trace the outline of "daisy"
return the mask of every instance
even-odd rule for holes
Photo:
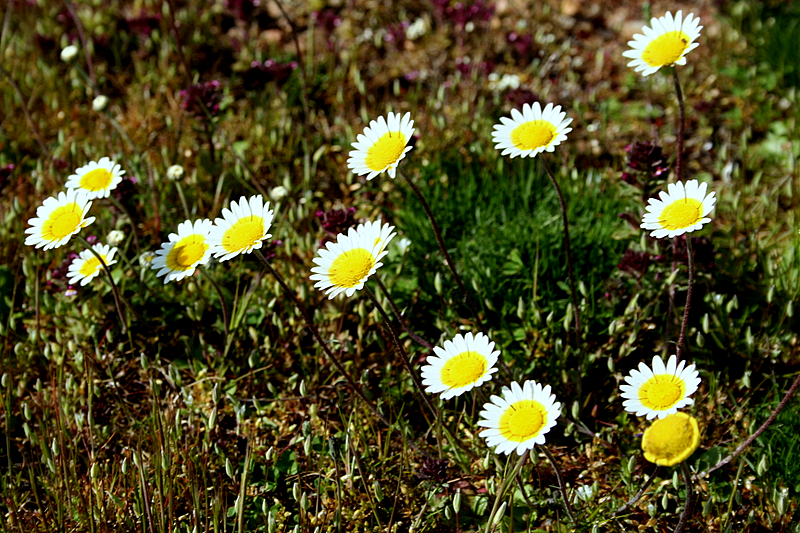
[[[657,238],[667,237],[671,238],[701,229],[704,224],[711,221],[706,217],[714,207],[716,199],[714,190],[706,196],[707,184],[695,180],[690,180],[685,183],[679,182],[668,184],[668,192],[661,191],[658,199],[650,198],[640,227],[652,231],[651,236]]]
[[[647,460],[661,466],[673,466],[680,463],[690,457],[693,452],[698,448],[700,440],[700,434],[697,420],[688,414],[680,412],[655,421],[650,427],[645,430],[642,441],[642,449]]]
[[[85,191],[69,189],[65,192],[60,192],[57,197],[51,197],[46,199],[36,212],[37,217],[28,220],[29,227],[24,231],[28,235],[25,241],[25,245],[33,245],[37,248],[44,247],[45,250],[61,246],[69,241],[72,235],[94,222],[95,217],[85,217],[92,203]]]
[[[399,113],[390,112],[386,118],[380,117],[376,120],[371,121],[364,133],[357,136],[357,142],[351,144],[355,150],[349,152],[348,168],[358,175],[368,174],[366,180],[370,180],[387,170],[390,178],[395,178],[396,168],[405,155],[412,147],[407,145],[415,130],[413,126],[414,121],[410,119],[410,113],[406,113],[402,118]]]
[[[527,381],[521,386],[516,382],[511,382],[511,388],[503,386],[502,397],[491,395],[491,402],[485,404],[478,425],[487,429],[481,433],[490,447],[497,447],[494,452],[508,454],[515,450],[519,456],[537,444],[543,445],[545,441],[544,435],[556,424],[556,420],[560,415],[561,404],[556,401],[549,385],[543,387],[535,381]]]
[[[178,225],[178,232],[169,235],[169,242],[162,245],[151,262],[150,267],[157,270],[157,276],[166,275],[164,283],[171,281],[178,281],[193,274],[197,266],[208,263],[211,253],[211,247],[209,243],[209,235],[212,230],[212,222],[206,218],[194,222],[186,221]]]
[[[122,180],[122,175],[126,173],[119,165],[112,161],[108,157],[104,157],[96,162],[93,161],[86,165],[77,169],[74,174],[70,175],[66,184],[67,189],[79,189],[87,192],[89,199],[109,197],[110,193]]]
[[[641,71],[645,77],[665,66],[686,64],[686,54],[698,46],[697,40],[700,34],[699,18],[690,13],[683,21],[680,9],[674,17],[670,12],[659,18],[652,18],[650,27],[643,27],[644,35],[635,33],[633,41],[627,43],[632,49],[624,52],[623,56],[633,59],[628,63],[628,67],[633,67],[637,72]]]
[[[544,151],[553,152],[555,147],[567,139],[567,134],[573,130],[568,127],[572,119],[566,119],[566,113],[561,110],[561,106],[555,106],[551,103],[547,104],[543,110],[537,101],[532,105],[525,103],[521,112],[516,109],[512,109],[511,118],[501,117],[501,124],[494,125],[493,139],[496,149],[503,150],[501,155],[509,155],[513,158],[517,156],[526,157],[533,157]]]
[[[84,286],[91,282],[103,269],[102,265],[96,256],[89,250],[83,250],[72,262],[69,267],[67,275],[69,284],[74,284],[79,281],[81,286]],[[102,259],[106,266],[111,266],[117,262],[114,256],[117,252],[117,248],[98,243],[91,247]]]
[[[427,386],[426,392],[433,393],[442,393],[441,398],[446,400],[470,390],[491,379],[493,373],[498,370],[492,366],[496,363],[500,351],[494,350],[495,342],[490,342],[488,337],[481,333],[474,336],[469,332],[465,336],[457,335],[451,340],[445,341],[443,349],[437,346],[433,348],[436,356],[428,358],[428,364],[422,368],[423,384]]]
[[[665,366],[660,356],[654,356],[652,369],[643,362],[639,364],[639,370],[632,370],[629,376],[625,377],[626,384],[620,386],[624,400],[625,410],[639,416],[645,415],[648,420],[655,418],[664,418],[668,415],[676,413],[678,409],[692,404],[693,400],[689,398],[697,389],[700,383],[699,376],[694,364],[686,366],[685,360],[678,363],[676,355],[672,355]]]
[[[211,252],[220,262],[228,260],[240,254],[249,253],[254,249],[261,249],[264,240],[272,236],[268,232],[273,219],[274,212],[269,209],[269,201],[265,205],[261,195],[254,195],[248,199],[241,197],[238,204],[234,200],[230,205],[230,209],[224,208],[222,212],[222,218],[217,218],[209,236],[208,242],[211,246]]]
[[[387,253],[386,246],[394,236],[394,227],[387,223],[382,225],[380,220],[361,224],[355,228],[350,228],[348,234],[338,234],[336,242],[328,242],[325,249],[320,249],[317,257],[312,260],[317,266],[311,269],[312,275],[310,279],[317,282],[315,287],[326,292],[330,300],[344,291],[349,298],[356,290],[363,288],[365,281],[383,264],[379,262]]]

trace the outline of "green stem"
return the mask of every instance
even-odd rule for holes
[[[512,472],[504,476],[500,486],[497,490],[496,497],[486,525],[485,533],[489,533],[492,528],[498,508],[508,487],[516,478],[517,474],[521,469],[529,454],[529,450],[526,450],[520,457]],[[507,463],[507,467],[511,459],[510,455]]]
[[[116,308],[120,319],[121,328],[123,333],[127,333],[126,318],[123,311],[120,295],[110,270],[103,259],[86,240],[86,239],[79,235],[76,235],[77,239],[83,244],[85,248],[91,252],[99,262],[107,276],[108,279],[111,286]]]

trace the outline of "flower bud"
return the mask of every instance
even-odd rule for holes
[[[60,56],[61,60],[66,63],[70,63],[74,60],[78,53],[78,47],[74,45],[68,45],[61,51]]]

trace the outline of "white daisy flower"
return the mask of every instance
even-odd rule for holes
[[[690,180],[685,183],[679,182],[668,184],[668,192],[661,191],[658,199],[653,198],[649,199],[641,226],[642,229],[653,230],[651,236],[657,238],[667,237],[671,238],[701,229],[704,224],[711,221],[706,217],[711,211],[715,204],[715,192],[706,195],[707,185],[696,180]]]
[[[387,253],[386,247],[394,236],[394,227],[387,223],[382,225],[380,220],[373,222],[367,222],[349,230],[348,235],[338,234],[336,242],[328,242],[325,249],[320,249],[317,257],[312,260],[317,266],[312,268],[310,279],[317,282],[315,287],[326,292],[330,300],[343,292],[349,297],[356,291],[362,289],[366,280],[383,264],[379,262]]]
[[[457,334],[452,340],[445,341],[443,349],[437,346],[433,348],[436,355],[427,359],[427,365],[423,366],[421,372],[426,392],[433,393],[442,393],[441,398],[446,400],[459,395],[472,389],[491,379],[493,373],[498,370],[494,366],[501,351],[494,349],[495,343],[490,341],[488,337],[483,334],[479,333],[473,337],[472,332],[465,335]]]
[[[89,250],[83,250],[72,262],[69,267],[67,275],[69,284],[73,285],[80,280],[80,286],[84,286],[91,282],[103,269],[99,259]],[[110,266],[118,262],[113,257],[117,253],[117,248],[98,243],[91,247],[102,259],[106,266]]]
[[[690,13],[683,21],[680,9],[674,17],[670,12],[659,18],[652,18],[650,27],[643,27],[644,35],[635,33],[633,41],[627,43],[632,49],[624,52],[623,56],[633,59],[627,65],[646,76],[652,74],[665,66],[686,64],[686,54],[698,46],[697,40],[703,27],[699,25],[700,20]]]
[[[502,397],[492,395],[489,403],[485,403],[478,425],[487,429],[481,432],[489,447],[496,447],[495,452],[499,454],[508,454],[515,450],[519,456],[537,444],[543,445],[545,441],[544,435],[556,424],[556,420],[560,415],[561,405],[552,393],[549,385],[544,387],[535,381],[527,381],[521,386],[516,382],[512,382],[510,387],[502,387]]]
[[[112,161],[108,157],[104,157],[96,162],[93,161],[86,165],[77,169],[74,174],[70,175],[66,184],[67,188],[77,189],[86,191],[89,199],[102,198],[109,197],[111,191],[120,183],[125,172],[119,165]]]
[[[496,149],[503,150],[501,155],[509,155],[513,158],[517,156],[526,157],[533,157],[544,151],[553,152],[555,147],[567,139],[567,134],[573,130],[568,127],[572,119],[566,119],[566,113],[561,110],[561,106],[554,106],[551,102],[542,109],[540,103],[536,102],[532,105],[525,103],[521,112],[516,109],[512,109],[511,118],[501,117],[501,124],[494,125],[493,140]]]
[[[254,195],[248,199],[242,196],[238,203],[234,200],[230,205],[230,209],[224,208],[222,212],[222,218],[216,219],[208,241],[212,248],[211,252],[220,262],[228,260],[240,254],[249,253],[254,249],[261,249],[263,241],[272,236],[268,232],[273,219],[274,213],[271,209],[268,201],[265,205],[261,195]]]
[[[33,245],[37,248],[44,247],[45,250],[61,246],[69,241],[72,235],[94,222],[94,217],[85,217],[92,203],[84,190],[69,189],[65,192],[60,192],[57,197],[48,198],[37,208],[36,217],[28,220],[30,227],[25,230],[27,235],[25,245]]]
[[[386,170],[391,178],[396,178],[396,167],[412,147],[407,145],[416,129],[413,127],[414,121],[410,119],[410,113],[406,113],[402,118],[399,113],[390,112],[386,118],[380,117],[376,120],[372,120],[363,133],[357,136],[357,142],[351,144],[355,150],[349,152],[348,167],[358,176],[366,174],[368,181]]]
[[[701,381],[698,373],[693,364],[686,366],[685,360],[678,363],[676,355],[672,355],[665,366],[660,356],[654,356],[652,369],[642,362],[637,370],[633,370],[625,379],[626,384],[621,385],[622,396],[625,400],[623,404],[626,411],[633,413],[637,416],[646,416],[649,421],[655,417],[662,418],[677,412],[681,408],[692,404],[693,400],[689,398],[697,389]]]
[[[158,270],[157,276],[165,275],[164,283],[171,281],[179,281],[185,277],[193,275],[197,266],[206,264],[211,256],[211,247],[209,243],[209,235],[212,230],[212,222],[206,218],[193,223],[188,220],[178,225],[178,232],[169,235],[169,242],[163,243],[150,264],[150,268]]]

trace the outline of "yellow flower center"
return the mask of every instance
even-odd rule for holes
[[[407,142],[406,136],[401,132],[387,132],[378,139],[369,149],[365,161],[366,166],[373,171],[380,172],[397,162],[403,152]]]
[[[104,168],[96,168],[84,174],[80,179],[80,186],[82,189],[94,192],[106,189],[111,184],[113,177],[112,173]]]
[[[650,67],[660,67],[674,64],[680,58],[691,43],[688,35],[681,31],[672,31],[663,34],[651,41],[642,52],[642,58]]]
[[[659,222],[664,229],[673,230],[689,227],[697,223],[701,218],[701,211],[702,203],[694,198],[684,198],[673,202],[665,207],[662,212],[660,217]]]
[[[42,238],[51,242],[56,241],[73,234],[83,226],[83,208],[76,203],[71,203],[54,209],[42,226]]]
[[[224,232],[221,244],[224,249],[230,253],[239,252],[255,245],[264,238],[265,233],[264,228],[264,222],[262,217],[252,215],[240,219]]]
[[[443,365],[441,372],[441,377],[443,384],[452,389],[466,386],[476,381],[485,374],[487,363],[486,358],[480,353],[473,351],[467,351],[461,353],[450,359]]]
[[[548,121],[544,120],[536,120],[523,123],[516,127],[511,133],[511,140],[515,147],[521,150],[528,150],[545,147],[552,141],[555,136],[556,129],[554,125]]]
[[[100,261],[94,256],[84,262],[79,271],[80,274],[84,277],[93,276],[101,267]],[[107,259],[106,256],[101,254],[103,262],[107,263]]]
[[[655,375],[644,383],[639,390],[639,398],[641,402],[646,408],[654,410],[666,410],[670,408],[685,396],[685,384],[683,380],[678,377],[671,374]]]
[[[375,264],[375,259],[371,252],[362,248],[356,248],[341,253],[333,262],[329,271],[329,276],[332,283],[338,287],[350,288],[359,284],[362,280],[368,276],[370,271]]]
[[[645,458],[649,461],[662,466],[672,466],[685,460],[699,447],[699,429],[696,419],[685,413],[678,412],[656,421],[644,432],[642,443]]]
[[[185,271],[195,266],[203,257],[209,246],[205,240],[205,236],[201,234],[191,234],[175,243],[175,244],[169,252],[166,259],[166,266],[172,271]]]
[[[512,404],[503,414],[500,419],[499,428],[503,437],[510,441],[519,442],[523,442],[537,436],[546,423],[547,412],[541,403],[531,400],[522,400]]]

